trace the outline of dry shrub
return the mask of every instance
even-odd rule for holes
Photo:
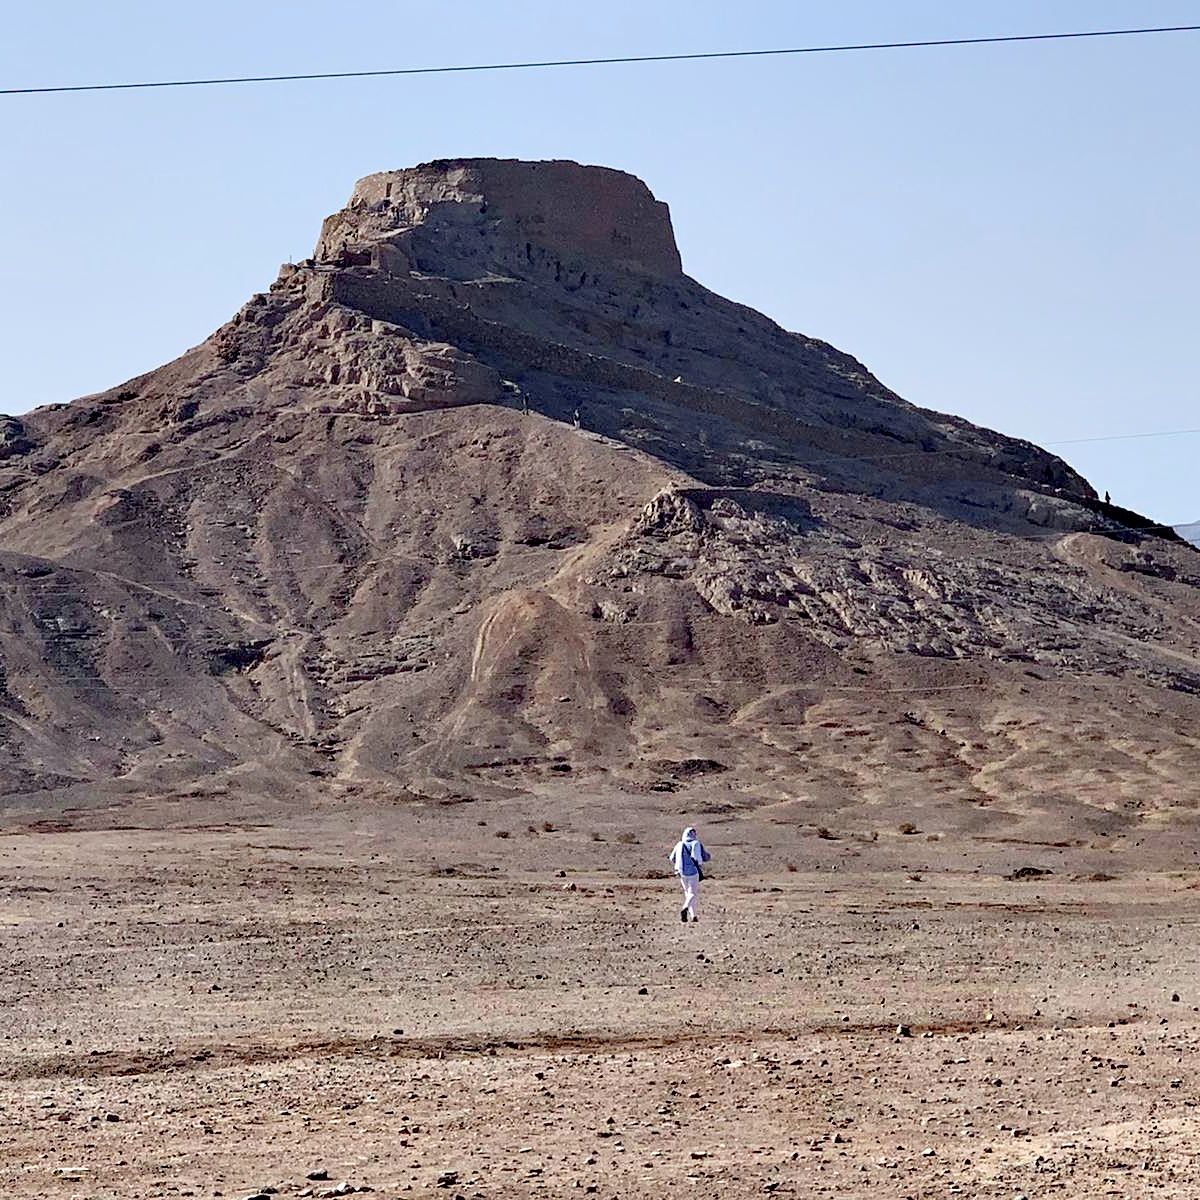
[[[500,830],[495,833],[495,837],[506,839],[510,837],[510,831],[506,830]]]
[[[899,833],[906,835],[912,835],[918,832],[916,825],[911,822],[904,822],[899,827]]]
[[[637,844],[638,840],[637,836],[631,832],[624,832],[617,835],[616,840],[618,843],[628,845]]]

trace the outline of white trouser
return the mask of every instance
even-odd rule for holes
[[[700,880],[698,875],[684,875],[680,877],[684,895],[684,907],[695,917],[695,905],[698,897]]]

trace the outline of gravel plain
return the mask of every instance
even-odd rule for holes
[[[370,1190],[380,1196],[652,1196],[685,1186],[691,1196],[1196,1196],[1200,1183],[1195,1108],[1200,1093],[1195,932],[1200,915],[1194,870],[1125,871],[1115,849],[1111,873],[1057,852],[1049,875],[1032,876],[1029,847],[1006,847],[971,865],[942,842],[805,838],[749,814],[700,825],[715,853],[698,924],[679,925],[675,883],[662,870],[679,818],[666,801],[635,836],[600,823],[583,798],[563,797],[554,820],[530,821],[519,805],[332,807],[255,822],[85,830],[11,827],[0,839],[0,1080],[0,1185],[8,1194],[52,1197],[317,1196]]]

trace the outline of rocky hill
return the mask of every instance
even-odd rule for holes
[[[176,800],[198,815],[213,797],[274,806],[348,794],[454,800],[570,786],[725,806],[777,804],[781,820],[869,825],[900,819],[947,831],[1002,828],[1038,838],[1073,821],[1083,837],[1165,827],[1190,803],[1200,705],[1200,557],[1182,540],[1103,502],[1064,462],[1037,447],[904,402],[848,355],[713,294],[683,273],[667,210],[632,176],[571,162],[443,161],[360,180],[346,208],[326,220],[313,258],[288,266],[221,329],[176,361],[111,391],[0,422],[0,807],[11,815],[54,807],[89,821],[105,806]]]

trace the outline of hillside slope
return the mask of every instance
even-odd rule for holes
[[[1137,515],[1101,504],[1086,481],[1045,450],[905,403],[849,356],[713,294],[683,274],[665,206],[627,174],[573,164],[464,160],[369,176],[324,227],[313,259],[290,265],[226,325],[180,359],[112,391],[0,422],[0,803],[10,812],[180,799],[200,811],[207,796],[275,806],[355,791],[381,797],[481,797],[564,786],[680,793],[680,803],[778,804],[781,821],[888,819],[928,810],[937,829],[1088,829],[1088,836],[1170,825],[1195,774],[1200,686],[1200,558],[1180,539],[1155,535]]]

